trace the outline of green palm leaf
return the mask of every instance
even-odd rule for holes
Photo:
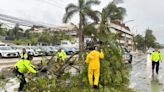
[[[78,10],[76,9],[74,10],[72,10],[66,13],[63,18],[63,22],[66,23],[67,23],[69,19],[71,19],[74,14],[78,12]]]

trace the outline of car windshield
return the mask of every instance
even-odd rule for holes
[[[17,49],[22,50],[24,48],[22,47],[14,47]]]
[[[12,48],[8,47],[0,47],[0,50],[12,50]]]
[[[30,47],[25,47],[25,49],[30,49]]]

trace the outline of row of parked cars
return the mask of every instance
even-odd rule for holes
[[[74,52],[78,51],[77,49],[73,47],[68,47],[70,48],[66,47],[52,46],[0,46],[0,58],[5,57],[19,57],[19,56],[21,53],[23,48],[25,48],[27,53],[28,53],[34,56],[41,56],[45,55],[47,56],[54,55],[52,54],[58,51],[58,49],[63,48],[61,49],[65,50],[66,54],[69,55],[73,53]]]
[[[52,54],[56,52],[61,48],[65,51],[67,55],[71,55],[73,53],[78,51],[78,48],[73,47],[53,46],[16,46],[18,45],[10,46],[1,46],[0,44],[0,58],[5,57],[19,57],[22,52],[22,49],[25,48],[27,53],[28,53],[36,57],[39,56],[49,56],[54,55]],[[130,63],[132,62],[132,55],[125,47],[123,50],[122,48],[123,56],[124,61],[128,61],[126,62]]]

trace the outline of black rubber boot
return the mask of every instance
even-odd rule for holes
[[[96,89],[98,89],[98,86],[96,85],[92,86]]]
[[[94,92],[98,92],[98,90],[99,90],[97,85],[92,86],[94,87]]]

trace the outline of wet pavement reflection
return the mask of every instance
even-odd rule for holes
[[[160,92],[160,85],[158,80],[152,80],[151,83],[151,92]]]
[[[152,75],[152,71],[150,58],[149,57],[151,56],[144,54],[146,55],[143,55],[139,57],[138,57],[133,61],[132,65],[129,65],[129,70],[131,71],[130,74],[130,85],[129,87],[134,89],[137,92],[164,92],[164,74],[163,76],[164,72],[163,73],[164,69],[164,62],[160,63],[159,74],[157,75],[155,74],[153,78]],[[161,50],[163,54],[164,54],[164,50]]]

